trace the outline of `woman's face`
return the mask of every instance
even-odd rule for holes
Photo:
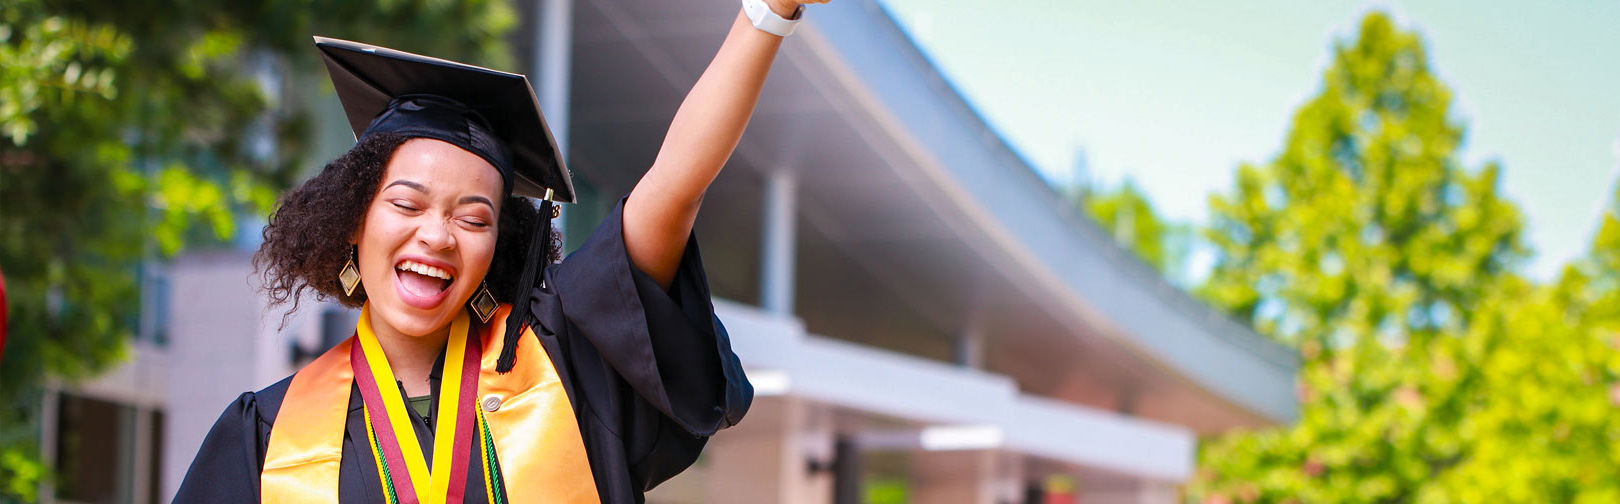
[[[397,149],[385,169],[380,188],[368,209],[357,238],[359,267],[374,322],[381,322],[400,334],[415,337],[430,335],[446,330],[485,277],[495,252],[502,180],[497,169],[478,156],[446,142],[423,138],[408,140]]]

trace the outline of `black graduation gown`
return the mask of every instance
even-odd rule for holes
[[[572,405],[598,491],[603,503],[642,503],[644,492],[684,470],[695,461],[710,435],[741,420],[752,400],[752,389],[713,309],[695,238],[690,236],[675,279],[668,293],[631,265],[622,240],[622,199],[580,250],[545,270],[543,288],[536,288],[528,307],[535,332],[558,372]],[[206,437],[175,498],[176,503],[259,502],[259,480],[271,430],[291,377],[259,391],[244,393],[226,409]],[[364,430],[358,387],[351,390],[349,417],[343,442],[339,494],[341,502],[385,502]],[[466,502],[486,502],[481,463],[475,458],[469,461]],[[426,456],[431,460],[432,430],[422,418],[411,419]]]

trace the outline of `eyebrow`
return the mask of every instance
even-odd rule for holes
[[[483,196],[472,195],[468,196],[464,196],[458,200],[458,205],[463,205],[471,203],[481,203],[490,207],[493,211],[493,204],[491,200]]]
[[[493,202],[487,197],[476,195],[462,196],[458,201],[457,205],[464,205],[474,203],[481,203],[489,207],[493,210]],[[412,181],[403,179],[394,181],[387,185],[384,189],[397,185],[404,186],[425,194],[428,192],[425,185]]]
[[[385,189],[392,187],[396,185],[401,185],[415,190],[419,192],[426,193],[428,192],[426,187],[419,183],[413,181],[402,179],[393,181],[384,188]]]

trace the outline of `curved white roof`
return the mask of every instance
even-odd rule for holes
[[[706,199],[698,230],[716,295],[744,302],[757,300],[762,180],[771,171],[790,170],[799,181],[797,315],[817,334],[948,361],[954,337],[980,333],[987,342],[986,370],[1012,377],[1025,392],[1186,425],[1203,433],[1294,418],[1294,355],[1176,289],[1118,247],[1035,174],[952,88],[879,5],[869,0],[842,0],[810,9],[808,21],[785,44],[743,144]],[[576,177],[609,196],[628,190],[655,153],[671,115],[717,46],[736,8],[723,2],[602,0],[580,4],[576,16],[570,160]]]

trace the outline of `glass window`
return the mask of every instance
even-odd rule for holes
[[[129,408],[109,402],[63,394],[60,403],[59,423],[57,441],[56,482],[57,498],[67,501],[94,503],[127,501],[127,494],[120,492],[120,467],[131,454],[132,444],[124,424]]]
[[[566,204],[563,219],[565,221],[564,246],[563,250],[565,255],[578,249],[591,234],[617,201],[606,199],[594,186],[579,176],[573,180],[577,204]]]
[[[143,423],[138,417],[140,410],[128,405],[64,393],[59,396],[56,428],[55,495],[59,503],[116,503],[137,502],[138,480],[144,487],[143,498],[138,502],[160,502],[161,484],[160,472],[163,418],[161,412],[152,412]],[[144,453],[137,453],[137,441],[145,447]]]
[[[171,291],[170,281],[164,268],[152,261],[145,261],[139,265],[140,291],[141,298],[140,309],[137,319],[135,336],[136,340],[145,342],[162,347],[167,345],[169,326],[169,315]]]

